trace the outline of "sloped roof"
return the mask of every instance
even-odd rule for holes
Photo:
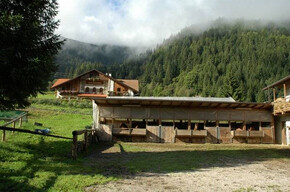
[[[123,86],[133,90],[135,92],[139,92],[139,90],[137,90],[133,87],[131,87],[123,82],[121,82],[118,80],[112,77],[101,72],[97,70],[92,70],[90,71],[89,71],[78,76],[72,79],[68,79],[68,80],[63,82],[56,85],[54,85],[50,88],[56,88],[56,87],[68,82],[72,81],[87,74],[92,72],[96,72],[103,75],[108,78]]]
[[[280,81],[277,81],[270,85],[262,89],[265,90],[273,87],[280,86],[286,82],[290,81],[290,75],[285,77],[284,78],[279,80]]]
[[[203,102],[237,102],[231,97],[225,97],[219,98],[221,97],[152,97],[146,97],[140,96],[136,97],[128,96],[109,96],[108,99],[127,100],[142,100],[159,101],[185,101],[185,102],[189,101],[194,102],[192,101]]]
[[[71,79],[67,79],[63,78],[64,79],[57,79],[57,81],[50,87],[53,88],[54,88],[70,80]]]
[[[116,79],[120,82],[121,82],[134,89],[137,91],[139,91],[139,81],[137,80],[121,79]]]
[[[206,97],[145,97],[115,96],[109,96],[105,98],[90,97],[95,101],[96,104],[105,105],[129,106],[136,107],[140,106],[149,107],[176,107],[176,108],[180,107],[197,108],[201,107],[202,108],[229,108],[227,109],[244,108],[261,109],[272,110],[272,104],[270,103],[243,102],[237,102],[231,97],[226,98]]]

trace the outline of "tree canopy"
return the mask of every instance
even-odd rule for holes
[[[54,30],[58,27],[58,21],[54,20],[57,13],[58,3],[54,0],[5,0],[0,2],[0,86],[0,110],[7,109],[12,109],[16,107],[22,108],[29,105],[28,97],[37,95],[37,93],[45,91],[47,87],[48,81],[52,74],[57,70],[57,66],[54,61],[56,55],[63,42],[59,40],[59,36],[54,34]]]

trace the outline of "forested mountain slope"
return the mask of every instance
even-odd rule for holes
[[[153,50],[148,51],[139,56],[132,59],[126,59],[121,65],[117,64],[106,66],[95,63],[84,63],[70,72],[75,75],[88,70],[95,68],[105,72],[111,72],[115,78],[136,78],[140,80],[141,95],[152,96],[207,96],[226,97],[231,96],[238,101],[257,101],[261,102],[267,100],[265,93],[261,89],[265,86],[290,74],[290,29],[272,24],[266,25],[259,25],[255,23],[236,22],[232,24],[217,23],[207,30],[200,34],[193,33],[191,28],[187,28],[158,46]]]
[[[104,66],[111,65],[115,63],[122,64],[124,60],[129,58],[130,56],[135,54],[134,50],[131,48],[123,46],[109,45],[95,45],[64,38],[65,42],[57,56],[56,61],[59,66],[58,72],[64,72],[68,73],[71,70],[73,70],[83,63],[97,63]]]
[[[199,35],[189,34],[187,35],[182,33],[167,42],[155,50],[150,56],[144,67],[145,71],[140,78],[142,82],[142,95],[167,96],[171,95],[178,96],[230,96],[239,101],[266,101],[264,93],[261,89],[272,82],[290,74],[290,41],[289,30],[271,25],[264,27],[254,28],[240,23],[233,25],[225,25],[212,28]]]

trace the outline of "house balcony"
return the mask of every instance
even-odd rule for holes
[[[79,92],[74,90],[61,90],[58,92],[62,95],[75,95],[79,94]]]
[[[283,115],[287,113],[290,113],[290,102],[287,98],[287,100],[284,98],[280,98],[276,99],[273,103],[274,107],[274,112],[273,110],[274,115]]]

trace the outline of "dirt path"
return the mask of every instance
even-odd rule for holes
[[[152,191],[276,191],[274,192],[283,191],[290,191],[290,165],[282,160],[268,160],[270,161],[259,162],[254,164],[244,165],[237,167],[221,167],[202,169],[195,171],[163,174],[147,173],[134,176],[128,176],[128,178],[102,185],[93,186],[86,188],[86,191],[133,191],[149,192]]]

